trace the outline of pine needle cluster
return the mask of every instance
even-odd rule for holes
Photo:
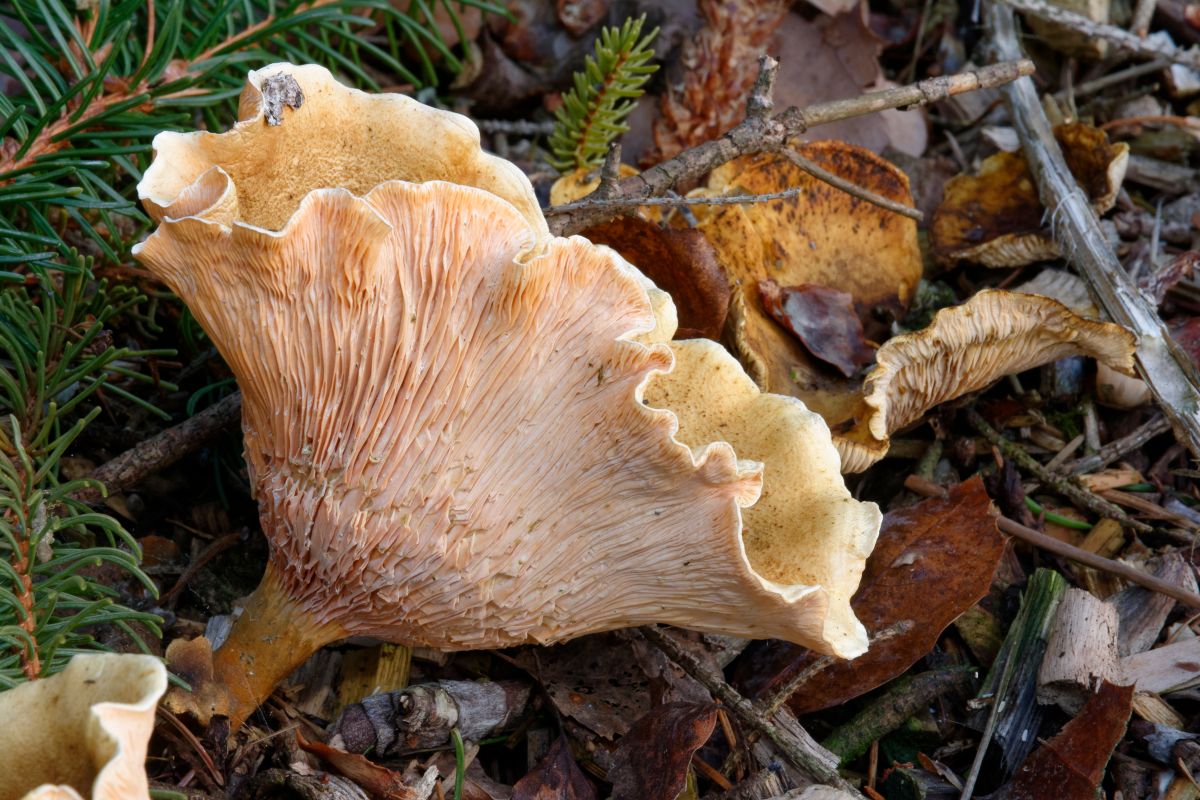
[[[655,54],[650,46],[659,31],[657,27],[642,37],[641,33],[645,18],[628,19],[620,28],[605,27],[596,41],[594,56],[588,56],[583,70],[574,74],[574,87],[564,94],[562,104],[556,113],[556,126],[548,142],[552,152],[551,163],[561,171],[597,166],[602,161],[610,143],[629,129],[625,122],[636,101],[644,92],[642,87],[659,66],[649,63]]]
[[[94,264],[131,275],[129,249],[150,227],[136,203],[135,186],[149,162],[151,140],[161,129],[225,128],[248,70],[280,60],[322,64],[344,79],[370,90],[397,78],[420,89],[462,69],[461,59],[438,31],[447,18],[466,42],[459,14],[469,5],[488,13],[507,13],[487,0],[191,0],[8,0],[0,5],[0,688],[59,670],[75,652],[103,648],[101,636],[120,628],[136,642],[138,631],[156,632],[157,616],[130,607],[153,607],[155,588],[140,568],[138,542],[115,520],[77,499],[96,483],[67,476],[63,458],[103,408],[114,418],[148,414],[172,420],[147,400],[177,389],[159,377],[152,360],[169,352],[114,345],[117,330],[141,331],[125,341],[153,337],[158,330],[151,309],[176,304],[167,314],[186,319],[186,309],[156,287],[107,286],[95,278]]]

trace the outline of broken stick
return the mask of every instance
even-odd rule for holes
[[[774,59],[764,58],[760,73],[747,104],[747,116],[741,123],[718,138],[689,149],[638,174],[621,180],[611,195],[598,202],[581,201],[545,210],[551,231],[560,236],[570,235],[610,220],[648,198],[661,197],[678,185],[696,181],[713,169],[743,155],[779,151],[794,138],[816,126],[892,108],[908,108],[935,102],[956,94],[1003,85],[1033,72],[1033,63],[1024,58],[954,75],[927,79],[907,86],[867,93],[858,97],[816,104],[800,109],[792,107],[773,117],[772,89],[778,65]]]
[[[1138,370],[1169,420],[1178,438],[1195,456],[1200,457],[1200,378],[1187,355],[1174,343],[1152,300],[1142,293],[1115,256],[1086,197],[1069,170],[1044,113],[1032,81],[1023,76],[1003,88],[1013,126],[1017,132],[1045,208],[1051,210],[1052,231],[1068,261],[1086,281],[1098,304],[1109,318],[1133,332],[1139,338],[1135,356]],[[992,42],[998,57],[1006,59],[1021,58],[1012,7],[994,1],[989,8]]]

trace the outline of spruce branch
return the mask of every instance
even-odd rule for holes
[[[68,274],[57,283],[47,277],[36,281],[32,287],[10,287],[0,295],[0,464],[0,688],[58,671],[74,653],[104,648],[94,637],[95,626],[116,625],[140,643],[132,622],[157,630],[158,617],[121,605],[118,591],[94,577],[94,567],[112,565],[153,596],[157,590],[137,565],[141,556],[136,541],[112,518],[92,511],[76,496],[88,489],[104,492],[94,480],[61,480],[61,460],[101,408],[84,411],[84,404],[104,391],[146,405],[124,386],[152,380],[130,367],[155,352],[112,347],[108,323],[141,299],[129,290],[118,290],[112,302],[104,285],[92,283],[85,274]]]
[[[157,0],[120,0],[83,6],[72,14],[56,2],[14,0],[0,8],[0,72],[20,87],[0,101],[0,279],[7,265],[80,270],[70,251],[81,246],[108,261],[119,261],[147,222],[132,200],[133,185],[140,176],[153,135],[161,130],[194,127],[195,108],[213,123],[234,104],[247,69],[278,60],[320,63],[367,88],[379,88],[372,75],[388,72],[419,87],[437,81],[436,53],[445,69],[456,73],[463,64],[439,33],[430,4],[416,1],[406,11],[388,0]],[[488,13],[507,13],[486,0],[440,0],[456,26],[461,27],[454,5],[477,7]]]
[[[574,87],[563,95],[562,104],[556,112],[556,126],[548,141],[552,151],[551,163],[561,171],[596,166],[603,159],[611,142],[629,129],[625,121],[643,91],[642,87],[659,66],[648,63],[655,55],[650,46],[658,32],[657,27],[643,37],[641,31],[646,18],[628,19],[620,28],[605,27],[596,41],[594,56],[586,57],[584,69],[573,76]]]

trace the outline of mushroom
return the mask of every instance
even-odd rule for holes
[[[1046,269],[1030,280],[1016,287],[1014,291],[1018,293],[1044,296],[1059,301],[1074,313],[1089,320],[1100,320],[1100,312],[1092,299],[1082,278],[1069,272],[1053,269]],[[1125,410],[1136,408],[1151,402],[1153,398],[1148,386],[1141,378],[1115,370],[1103,361],[1097,365],[1096,384],[1096,394],[1098,402],[1109,407]]]
[[[938,260],[949,265],[964,259],[991,267],[1015,267],[1060,257],[1060,250],[1045,227],[1046,215],[1023,153],[1002,152],[986,158],[977,175],[958,175],[946,183],[943,200],[930,221],[931,249]],[[1111,144],[1103,130],[1076,123],[1056,126],[1054,133],[1069,168],[1097,214],[1104,214],[1114,206],[1128,166],[1129,146],[1124,143]]]
[[[148,655],[84,654],[74,656],[62,672],[0,693],[0,799],[7,800],[131,800],[150,797],[144,765],[158,700],[167,687],[166,671],[160,659]]]
[[[452,650],[551,642],[597,631],[653,622],[744,636],[781,638],[848,658],[867,646],[847,604],[880,520],[875,505],[853,500],[840,480],[827,430],[816,424],[779,427],[783,447],[820,451],[824,489],[799,495],[835,504],[828,510],[786,508],[797,524],[829,524],[814,546],[840,551],[838,569],[778,567],[782,523],[742,537],[743,512],[759,498],[764,465],[740,459],[727,441],[675,438],[679,417],[642,401],[648,382],[672,369],[673,305],[613,251],[579,238],[549,238],[527,181],[511,166],[482,154],[470,121],[389,94],[373,97],[342,87],[320,68],[282,65],[252,73],[238,125],[227,134],[162,134],[139,192],[160,225],[135,254],[183,298],[219,349],[242,386],[245,457],[271,551],[267,571],[222,645],[210,655],[205,642],[173,643],[167,658],[185,665],[198,692],[171,701],[204,720],[221,713],[239,726],[277,683],[321,646],[352,634]],[[271,88],[289,83],[302,101],[274,109]],[[846,585],[823,586],[791,579],[827,574]],[[443,150],[472,168],[459,175]]]
[[[877,363],[865,379],[861,404],[852,427],[834,434],[845,472],[859,472],[886,455],[891,434],[913,424],[928,410],[944,402],[987,387],[999,378],[1070,356],[1087,355],[1118,373],[1133,375],[1134,335],[1120,326],[1079,317],[1061,303],[1048,297],[997,290],[982,290],[962,305],[940,310],[927,328],[892,338],[877,351]]]

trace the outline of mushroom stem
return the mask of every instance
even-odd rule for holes
[[[320,620],[288,595],[273,564],[269,563],[260,585],[247,600],[226,641],[214,652],[208,649],[207,640],[201,639],[168,649],[167,658],[172,669],[182,674],[192,687],[191,693],[172,689],[167,702],[168,708],[178,712],[190,712],[206,725],[214,715],[227,715],[232,730],[237,730],[262,702],[266,700],[276,686],[322,647],[347,636],[345,629],[340,624]],[[206,652],[197,653],[189,647],[199,641]],[[210,662],[206,664],[189,663],[196,659]]]

